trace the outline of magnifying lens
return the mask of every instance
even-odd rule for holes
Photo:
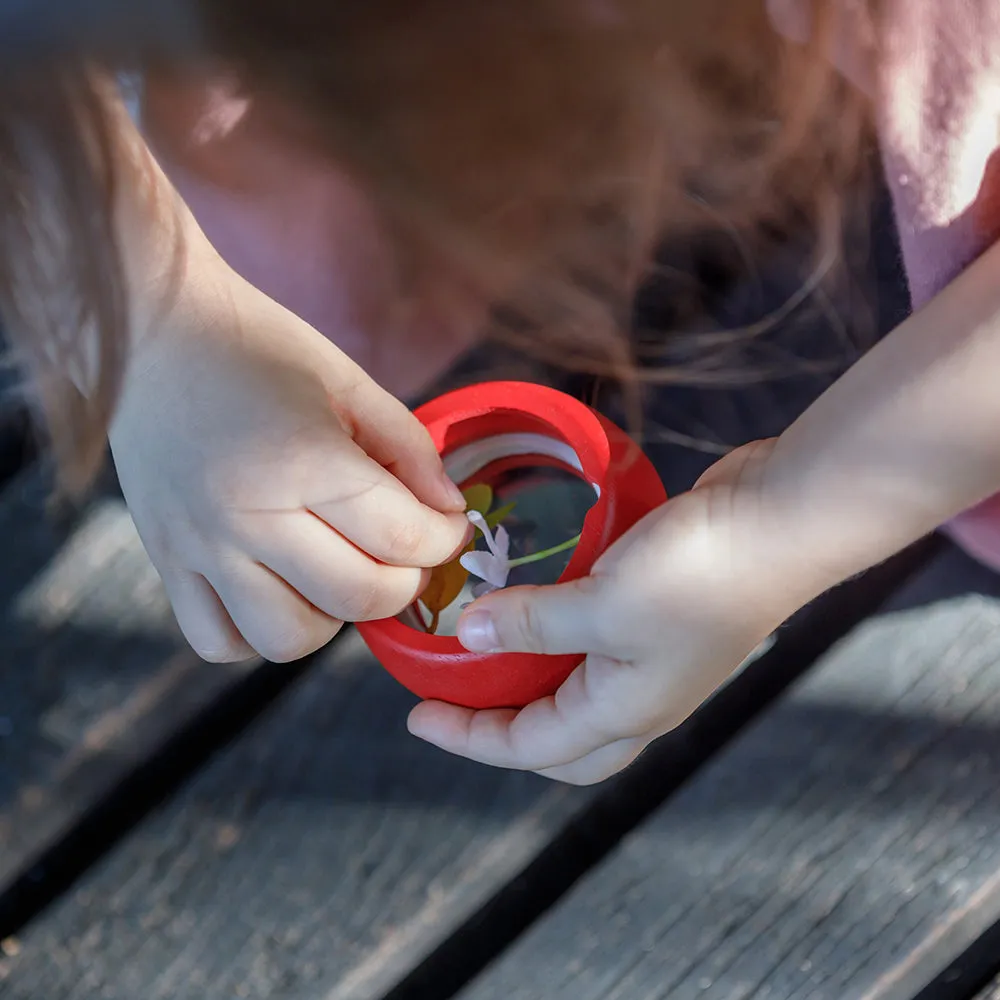
[[[642,518],[668,499],[653,465],[626,433],[583,403],[557,390],[529,383],[489,382],[447,393],[414,412],[428,430],[450,476],[466,493],[478,531],[470,547],[454,565],[437,570],[420,600],[397,617],[358,625],[359,632],[383,667],[413,693],[426,700],[439,700],[475,709],[524,706],[555,691],[584,658],[582,654],[559,656],[517,653],[484,654],[467,651],[455,636],[455,627],[464,607],[484,593],[502,586],[549,585],[584,578],[603,552]]]

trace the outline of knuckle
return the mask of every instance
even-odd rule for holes
[[[437,467],[442,467],[442,461],[439,453],[428,430],[420,422],[414,425],[408,424],[403,435],[405,444],[404,458],[414,463],[421,463],[423,467],[433,470]],[[407,410],[407,417],[411,416]]]
[[[531,599],[531,593],[525,595],[527,599],[520,602],[518,611],[515,621],[515,627],[519,633],[519,637],[531,651],[544,651],[546,633],[543,616],[537,603]]]
[[[387,555],[395,562],[403,564],[409,564],[417,561],[423,547],[424,533],[420,526],[411,521],[403,521],[395,524],[388,533],[387,542]]]
[[[381,588],[373,583],[355,587],[338,601],[334,609],[338,618],[351,622],[362,622],[374,620],[385,617],[387,604]]]
[[[593,636],[592,647],[604,651],[614,651],[616,655],[614,662],[616,666],[628,658],[628,630],[622,628],[623,620],[612,612],[592,615],[587,622]]]
[[[592,640],[591,645],[594,650],[612,654],[619,660],[631,659],[629,647],[635,634],[632,625],[634,613],[627,603],[620,600],[613,587],[606,587],[603,578],[586,577],[574,583],[586,617],[586,627]]]

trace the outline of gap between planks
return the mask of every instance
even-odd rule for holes
[[[896,598],[883,614],[865,623],[657,812],[625,838],[617,850],[460,995],[462,1000],[696,1000],[967,1000],[984,981],[984,964],[964,983],[954,979],[955,959],[978,941],[997,955],[994,923],[1000,915],[1000,853],[996,841],[996,729],[1000,721],[1000,579],[951,550]]]
[[[42,472],[33,468],[14,478],[0,494],[0,536],[4,546],[0,571],[0,629],[4,635],[0,679],[0,940],[22,925],[122,833],[126,815],[135,816],[140,802],[151,808],[182,769],[158,767],[160,789],[147,781],[138,787],[133,778],[171,747],[170,757],[196,767],[195,743],[204,759],[238,723],[233,712],[248,718],[302,673],[303,665],[280,672],[261,662],[223,666],[206,664],[191,652],[177,630],[164,593],[121,500],[113,491],[104,491],[68,522],[52,518],[46,508],[49,486]],[[177,745],[178,734],[192,728],[184,754]]]
[[[60,1000],[101,994],[205,1000],[276,993],[328,1000],[450,996],[558,899],[642,817],[676,789],[745,722],[772,700],[845,631],[872,612],[937,546],[931,541],[821,600],[703,711],[619,780],[598,791],[561,788],[527,775],[490,771],[416,744],[401,725],[410,698],[377,668],[354,636],[211,763],[24,931],[17,954],[3,964],[5,996]]]

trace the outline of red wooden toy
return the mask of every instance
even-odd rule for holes
[[[571,471],[593,486],[598,499],[586,516],[579,542],[559,582],[585,577],[601,554],[640,519],[667,500],[665,490],[653,466],[634,442],[619,428],[581,402],[554,389],[528,383],[492,382],[457,390],[432,401],[415,411],[430,433],[452,479],[462,485],[488,467],[493,471],[511,464],[552,464]],[[553,693],[583,660],[583,655],[553,656],[513,653],[483,654],[466,651],[455,637],[430,634],[395,618],[357,625],[373,654],[398,681],[424,700],[438,700],[472,708],[521,707]]]

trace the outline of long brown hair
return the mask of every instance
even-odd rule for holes
[[[13,26],[0,24],[18,58],[0,59],[0,308],[6,334],[32,375],[66,487],[80,487],[99,461],[126,354],[128,312],[111,218],[114,204],[113,131],[100,88],[121,72],[144,72],[164,85],[218,65],[266,102],[287,140],[319,148],[363,177],[397,232],[401,259],[416,274],[428,253],[497,305],[496,322],[505,337],[563,365],[622,376],[635,372],[629,330],[635,293],[650,277],[657,245],[665,233],[685,234],[724,224],[753,246],[754,234],[778,230],[792,219],[808,219],[825,235],[818,245],[827,256],[837,241],[840,193],[858,169],[864,103],[832,75],[822,47],[834,29],[835,5],[815,0],[812,46],[798,49],[774,34],[760,0],[511,0],[481,3],[460,0],[104,0],[47,0]],[[696,367],[711,369],[712,342],[707,340]]]

